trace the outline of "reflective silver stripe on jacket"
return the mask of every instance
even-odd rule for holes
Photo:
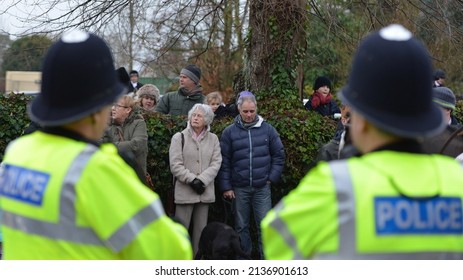
[[[333,161],[329,163],[332,174],[336,192],[336,196],[338,203],[339,243],[339,248],[338,252],[330,254],[326,253],[316,254],[311,258],[318,259],[373,259],[377,260],[386,259],[463,259],[463,254],[458,252],[427,252],[405,253],[376,253],[372,254],[368,253],[360,254],[357,253],[355,209],[355,199],[352,182],[347,161]],[[279,214],[284,207],[283,200],[274,209],[276,216],[270,225],[276,230],[285,241],[288,247],[292,248],[294,254],[292,259],[304,259],[303,255],[297,247],[297,240],[290,232],[286,224]]]
[[[145,226],[158,219],[165,214],[164,212],[162,204],[158,198],[156,200],[136,213],[136,214],[108,238],[107,242],[109,246],[114,252],[118,252],[131,242]]]
[[[39,220],[3,210],[3,222],[6,226],[31,234],[39,235],[47,238],[72,242],[90,245],[96,245],[109,247],[113,252],[117,253],[135,238],[138,233],[143,227],[162,216],[164,212],[159,199],[155,200],[149,205],[142,209],[123,225],[107,240],[101,240],[91,227],[76,226],[76,210],[75,206],[76,196],[76,192],[75,187],[85,167],[92,156],[98,149],[95,145],[88,144],[84,149],[72,162],[63,180],[59,201],[59,219],[57,223]]]
[[[378,260],[385,259],[463,259],[463,254],[459,252],[422,252],[400,253],[395,252],[391,253],[365,253],[361,254],[357,253],[355,207],[355,198],[352,181],[349,170],[348,161],[333,161],[329,163],[331,169],[336,191],[336,195],[338,204],[339,242],[339,249],[337,253],[329,254],[318,254],[313,257],[316,259],[374,259]]]
[[[284,209],[284,203],[282,199],[273,209],[275,212],[275,218],[270,224],[270,226],[276,230],[284,240],[286,242],[287,246],[291,248],[293,252],[293,260],[300,260],[305,259],[302,254],[299,250],[297,246],[297,242],[295,237],[292,235],[287,226],[287,225],[283,219],[279,216],[280,212]]]

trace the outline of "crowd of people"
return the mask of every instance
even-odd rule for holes
[[[256,259],[307,259],[311,258],[346,259],[382,259],[463,258],[463,182],[462,166],[454,159],[463,153],[463,141],[457,133],[461,127],[452,115],[456,102],[454,93],[445,84],[445,72],[439,69],[433,74],[428,52],[410,31],[399,25],[391,25],[368,35],[361,43],[355,55],[347,84],[340,92],[340,108],[332,92],[332,83],[328,77],[320,76],[315,79],[311,96],[305,106],[307,110],[339,119],[339,125],[332,140],[320,149],[314,168],[303,178],[298,186],[273,207],[271,196],[273,186],[279,182],[285,165],[285,150],[278,131],[259,114],[256,96],[250,91],[240,91],[233,106],[225,106],[219,92],[203,93],[200,67],[188,64],[180,72],[179,89],[162,95],[155,85],[138,83],[138,71],[114,70],[112,56],[106,43],[95,35],[79,30],[64,34],[49,50],[44,61],[41,94],[30,104],[29,113],[32,121],[40,125],[39,129],[10,143],[2,163],[0,198],[3,214],[2,229],[6,259],[192,259],[199,251],[202,233],[208,224],[209,206],[216,201],[216,192],[233,205],[234,228],[240,240],[240,251],[250,258],[254,248]],[[146,123],[142,115],[156,113],[188,116],[187,127],[172,136],[169,152],[170,171],[174,176],[175,217],[167,217],[157,194],[146,187],[150,176],[147,172],[148,138]],[[210,131],[213,120],[228,116],[235,118],[219,137]],[[80,84],[82,68],[96,83]],[[251,233],[251,219],[255,221],[256,239]],[[425,81],[434,76],[433,86]],[[75,86],[69,91],[68,82],[74,82]]]

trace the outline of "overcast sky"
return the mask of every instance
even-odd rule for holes
[[[11,34],[12,39],[16,39],[15,34],[19,34],[23,32],[32,27],[32,24],[25,19],[40,15],[40,14],[44,13],[43,7],[45,6],[44,1],[36,0],[0,0],[0,32],[4,33]],[[61,13],[56,7],[49,16],[57,16]]]

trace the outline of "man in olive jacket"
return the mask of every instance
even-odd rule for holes
[[[199,83],[201,76],[201,70],[195,65],[189,65],[181,70],[179,78],[180,88],[175,92],[170,92],[164,95],[159,102],[156,108],[156,111],[164,114],[177,115],[188,115],[188,113],[195,104],[200,103],[204,103],[205,97],[202,93],[202,87]]]

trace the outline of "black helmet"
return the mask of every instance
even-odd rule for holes
[[[432,101],[432,88],[429,84],[429,80],[432,75],[432,66],[428,52],[421,42],[414,38],[411,32],[400,25],[394,24],[369,35],[361,42],[353,61],[352,68],[347,86],[341,90],[341,98],[356,111],[378,127],[395,135],[410,138],[435,135],[445,127],[441,110]]]
[[[117,74],[114,69],[113,60],[110,50],[104,41],[96,35],[79,30],[74,30],[63,35],[60,40],[52,45],[48,51],[44,60],[42,74],[41,92],[33,101],[29,109],[29,113],[32,120],[44,126],[59,126],[77,120],[97,111],[106,105],[110,104],[127,90],[118,80]]]

